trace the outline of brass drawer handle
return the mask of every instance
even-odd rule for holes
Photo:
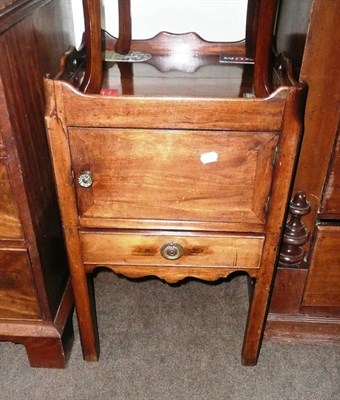
[[[86,188],[88,188],[92,186],[93,182],[92,174],[91,171],[86,170],[81,172],[78,177],[78,183],[81,187]]]
[[[165,259],[172,260],[176,260],[180,258],[183,254],[184,251],[182,246],[176,243],[172,242],[171,242],[163,245],[161,249],[161,254]]]

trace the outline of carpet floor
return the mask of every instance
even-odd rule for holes
[[[168,285],[157,279],[148,279],[137,281],[121,278],[110,272],[100,272],[95,279],[95,284],[101,351],[100,361],[96,363],[83,362],[82,358],[77,325],[75,320],[75,341],[66,370],[34,369],[29,367],[24,347],[4,342],[0,344],[0,400],[93,400],[249,400],[340,400],[340,347],[332,344],[317,345],[264,341],[257,367],[244,367],[239,364],[248,303],[246,278],[241,276],[211,284],[195,280],[189,280],[177,285]]]

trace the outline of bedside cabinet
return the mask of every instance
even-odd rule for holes
[[[131,278],[154,275],[170,283],[190,277],[213,281],[241,271],[248,274],[253,284],[242,355],[244,365],[256,364],[261,341],[276,260],[300,135],[304,87],[291,78],[291,65],[286,59],[277,57],[275,69],[272,64],[271,42],[277,1],[249,1],[247,41],[239,43],[213,43],[204,41],[196,34],[175,35],[162,32],[153,39],[142,41],[130,41],[131,25],[128,1],[119,1],[121,34],[117,40],[100,30],[99,2],[84,1],[86,46],[80,51],[70,50],[64,57],[61,70],[55,79],[44,79],[47,99],[46,123],[70,266],[84,356],[86,360],[97,360],[99,351],[94,302],[89,279],[96,267],[105,267]],[[145,59],[134,62],[136,56]]]

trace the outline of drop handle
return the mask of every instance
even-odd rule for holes
[[[183,247],[179,244],[177,243],[171,242],[163,245],[161,249],[161,254],[165,259],[170,260],[176,260],[180,258],[183,255],[184,251]]]
[[[78,182],[79,186],[84,187],[82,188],[87,188],[91,187],[93,183],[93,179],[91,171],[85,170],[86,171],[82,171],[78,176]]]

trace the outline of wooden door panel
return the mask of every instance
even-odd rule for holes
[[[10,184],[9,178],[6,165],[6,158],[0,158],[0,222],[0,238],[11,239],[19,239],[23,237],[22,232],[17,207],[15,202]]]
[[[319,226],[317,229],[316,240],[312,255],[308,276],[303,299],[303,306],[321,306],[340,307],[340,254],[339,250],[340,246],[340,226]]]
[[[26,250],[12,250],[0,251],[0,318],[11,319],[23,319],[28,318],[36,319],[40,317],[40,313],[35,294],[35,290],[32,278],[30,272],[30,262]]]
[[[328,173],[328,177],[325,185],[322,204],[321,205],[320,212],[319,214],[321,218],[340,218],[340,135],[338,135],[337,142],[333,152],[332,159]]]
[[[273,168],[272,164],[274,149],[277,143],[277,133],[258,133],[195,131],[171,131],[70,128],[70,147],[75,178],[77,183],[83,171],[90,171],[93,181],[92,187],[84,188],[76,183],[79,213],[83,221],[90,218],[112,218],[214,222],[218,221],[231,222],[265,223],[265,205],[270,189]]]

